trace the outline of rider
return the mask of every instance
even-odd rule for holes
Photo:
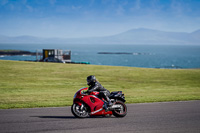
[[[112,104],[110,99],[109,98],[110,92],[106,89],[97,81],[95,76],[93,75],[91,75],[87,77],[87,84],[89,85],[88,92],[89,93],[94,91],[98,91],[99,93],[99,97],[100,99],[103,98],[108,102],[108,106],[111,106]]]

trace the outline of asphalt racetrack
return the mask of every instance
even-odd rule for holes
[[[128,114],[123,118],[116,118],[113,116],[109,118],[101,117],[97,117],[81,119],[75,118],[71,113],[70,107],[50,108],[44,108],[22,109],[16,109],[0,110],[0,133],[9,133],[38,132],[45,133],[43,132],[52,133],[71,133],[69,132],[78,133],[104,133],[108,132],[129,133],[147,133],[154,133],[161,132],[166,133],[170,132],[183,133],[200,133],[200,101],[186,101],[182,102],[171,102],[155,103],[133,104],[127,104],[128,110]]]

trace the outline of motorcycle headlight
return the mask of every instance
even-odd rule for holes
[[[75,93],[74,98],[76,98],[77,94],[78,93]]]

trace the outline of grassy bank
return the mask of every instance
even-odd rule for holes
[[[127,67],[105,66],[86,65],[70,64],[45,63],[14,61],[4,61],[0,60],[0,108],[6,109],[7,108],[16,108],[39,107],[64,106],[72,104],[73,96],[76,91],[81,88],[86,86],[86,77],[89,75],[95,75],[103,86],[111,91],[122,90],[125,94],[127,103],[136,103],[151,102],[170,101],[193,100],[200,100],[200,69],[181,69],[177,70],[161,69],[155,69],[139,68]]]

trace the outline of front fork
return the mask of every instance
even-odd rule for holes
[[[82,111],[84,107],[83,103],[82,102],[80,109],[80,111]]]

